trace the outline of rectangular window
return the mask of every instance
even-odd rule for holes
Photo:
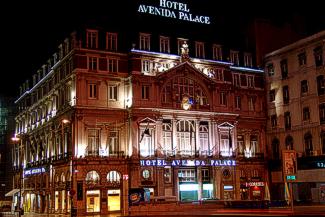
[[[298,56],[299,67],[300,66],[302,66],[306,65],[306,54],[304,51],[302,54],[301,52]]]
[[[238,66],[239,64],[239,52],[237,51],[230,51],[230,57],[231,61],[233,64]]]
[[[244,56],[244,66],[247,67],[252,67],[252,55],[249,53],[245,53]]]
[[[235,99],[235,108],[237,109],[241,109],[241,97],[240,96],[236,96]]]
[[[269,76],[273,76],[274,74],[274,68],[273,63],[271,63],[267,65],[267,72]]]
[[[88,129],[88,143],[86,153],[88,155],[95,155],[95,156],[99,155],[99,144],[100,138],[99,140],[100,130],[98,129]]]
[[[196,174],[195,169],[180,169],[178,173],[179,178],[179,182],[196,182]]]
[[[249,111],[254,111],[255,109],[255,102],[253,101],[255,101],[253,96],[249,96],[251,97],[248,97],[248,107]]]
[[[164,166],[164,182],[167,183],[171,183],[172,181],[172,171],[170,166],[166,166],[165,168]]]
[[[272,115],[271,118],[271,124],[272,128],[276,127],[277,125],[277,116],[276,115]]]
[[[110,85],[109,88],[109,100],[112,100],[117,101],[118,99],[118,89],[117,85]]]
[[[98,31],[96,30],[87,30],[87,40],[86,38],[87,42],[86,47],[89,48],[97,49],[98,47]]]
[[[195,42],[195,46],[196,56],[198,58],[205,58],[205,54],[204,43],[202,42]]]
[[[147,85],[143,85],[142,88],[142,99],[144,99],[148,100],[149,98],[149,86]]]
[[[270,89],[269,96],[269,101],[271,102],[275,101],[275,89],[271,90]]]
[[[110,51],[117,51],[117,33],[106,33],[106,49]]]
[[[118,60],[116,59],[108,59],[108,71],[111,72],[118,72]]]
[[[317,78],[317,83],[318,95],[324,95],[325,93],[325,80],[323,75],[319,75]]]
[[[288,86],[284,86],[283,89],[283,102],[284,104],[288,104],[289,102],[289,90]]]
[[[317,46],[314,50],[314,54],[315,62],[316,67],[322,66],[323,64],[323,50],[321,46],[318,47]]]
[[[98,70],[97,66],[98,68],[98,58],[96,57],[88,57],[88,69],[92,71],[96,71]]]
[[[301,80],[301,94],[303,95],[307,93],[308,91],[308,84],[307,80],[303,80],[302,82]]]
[[[288,78],[288,69],[287,60],[285,59],[284,61],[283,59],[280,63],[281,67],[281,71],[282,79],[284,79]]]
[[[310,112],[309,107],[304,107],[303,110],[303,120],[306,121],[310,119]]]
[[[233,76],[233,82],[235,87],[240,87],[240,74],[238,74],[234,73]]]
[[[88,84],[88,98],[91,99],[97,99],[97,85],[92,83],[90,84]]]
[[[109,147],[108,145],[109,150],[108,151],[109,155],[118,155],[119,153],[119,147],[118,143],[119,145],[118,138],[118,132],[116,131],[110,131],[108,137],[109,135]]]
[[[225,92],[220,92],[220,105],[227,105],[227,97]]]
[[[201,173],[202,171],[202,182],[210,182],[210,172],[208,168],[202,168]]]
[[[160,36],[160,52],[165,53],[170,53],[170,42],[169,37]]]
[[[250,75],[247,75],[248,87],[249,88],[254,88],[254,76]]]
[[[285,112],[284,115],[285,125],[285,129],[291,129],[291,119],[290,112]]]
[[[140,33],[140,50],[148,50],[149,52],[150,48],[150,34],[148,34]]]
[[[324,124],[325,122],[325,103],[319,105],[319,109],[320,123]]]
[[[217,81],[224,81],[224,77],[223,70],[218,68],[216,69],[215,70],[215,77]]]
[[[222,61],[222,47],[219,45],[214,44],[213,47],[213,59],[216,60]]]

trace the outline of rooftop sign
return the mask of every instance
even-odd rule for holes
[[[190,9],[187,4],[179,2],[173,1],[163,0],[159,0],[159,6],[153,6],[141,4],[139,5],[138,10],[139,13],[145,13],[159,16],[177,19],[192,22],[206,24],[210,24],[210,16],[194,15],[190,13]]]

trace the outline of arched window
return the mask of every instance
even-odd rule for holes
[[[275,137],[272,141],[272,149],[273,159],[279,159],[280,157],[279,144],[279,140],[276,138]]]
[[[65,176],[65,175],[62,171],[60,181],[63,182],[65,182],[66,181]]]
[[[307,156],[311,156],[313,153],[312,134],[311,136],[310,132],[308,132],[304,135],[305,147],[305,152]]]
[[[163,120],[162,127],[163,146],[164,151],[166,156],[170,155],[174,155],[176,153],[173,153],[172,140],[172,125],[171,120]]]
[[[209,136],[208,123],[206,122],[201,122],[199,128],[199,136],[200,148],[201,152],[202,152],[206,155],[210,155],[209,151]]]
[[[120,182],[120,173],[116,171],[110,171],[107,175],[107,181],[110,182]]]
[[[90,171],[89,171],[86,176],[86,181],[87,183],[91,183],[95,184],[99,183],[100,178],[98,173],[94,170]]]
[[[288,150],[293,150],[293,139],[291,135],[288,135],[285,140],[286,148]]]
[[[184,120],[179,120],[176,125],[177,131],[177,147],[180,152],[180,154],[185,155],[193,155],[195,150],[195,128],[194,121]]]

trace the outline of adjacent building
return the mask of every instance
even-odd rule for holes
[[[67,213],[77,207],[79,214],[94,213],[104,214],[116,211],[127,212],[132,201],[128,194],[133,190],[140,189],[150,192],[151,199],[186,201],[194,201],[207,199],[238,200],[264,200],[264,188],[268,180],[265,157],[266,153],[266,108],[264,82],[264,71],[254,68],[252,54],[224,48],[220,44],[208,43],[183,38],[175,38],[143,32],[137,35],[131,48],[120,49],[125,43],[120,33],[95,29],[86,29],[74,33],[61,44],[58,50],[33,77],[32,82],[27,81],[22,85],[19,98],[15,101],[20,110],[16,118],[16,135],[19,139],[13,161],[15,176],[13,182],[15,191],[14,204],[23,208],[25,212],[54,213]]]
[[[266,55],[265,62],[268,114],[267,133],[268,155],[271,160],[269,165],[271,170],[272,194],[271,199],[284,199],[284,187],[283,183],[288,181],[287,177],[283,177],[281,168],[282,150],[294,150],[297,154],[297,167],[295,170],[295,178],[293,186],[294,200],[305,202],[321,202],[325,200],[324,196],[325,180],[325,113],[325,70],[324,65],[325,31],[323,31],[298,41]]]

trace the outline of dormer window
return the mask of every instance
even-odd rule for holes
[[[230,51],[230,58],[231,62],[235,65],[239,65],[239,52],[237,51]]]
[[[160,52],[165,53],[170,53],[170,42],[169,37],[160,36]]]
[[[220,45],[214,44],[213,47],[213,58],[214,60],[218,60],[221,61],[222,59],[222,47]]]
[[[205,54],[204,43],[202,42],[195,42],[195,46],[196,56],[198,58],[205,58]]]
[[[98,31],[96,30],[87,30],[87,36],[86,40],[87,42],[86,46],[87,48],[91,48],[95,49],[98,48]]]
[[[244,56],[244,66],[247,67],[252,67],[252,55],[249,53],[245,53]]]
[[[140,50],[148,50],[149,52],[150,48],[150,34],[140,33]]]

